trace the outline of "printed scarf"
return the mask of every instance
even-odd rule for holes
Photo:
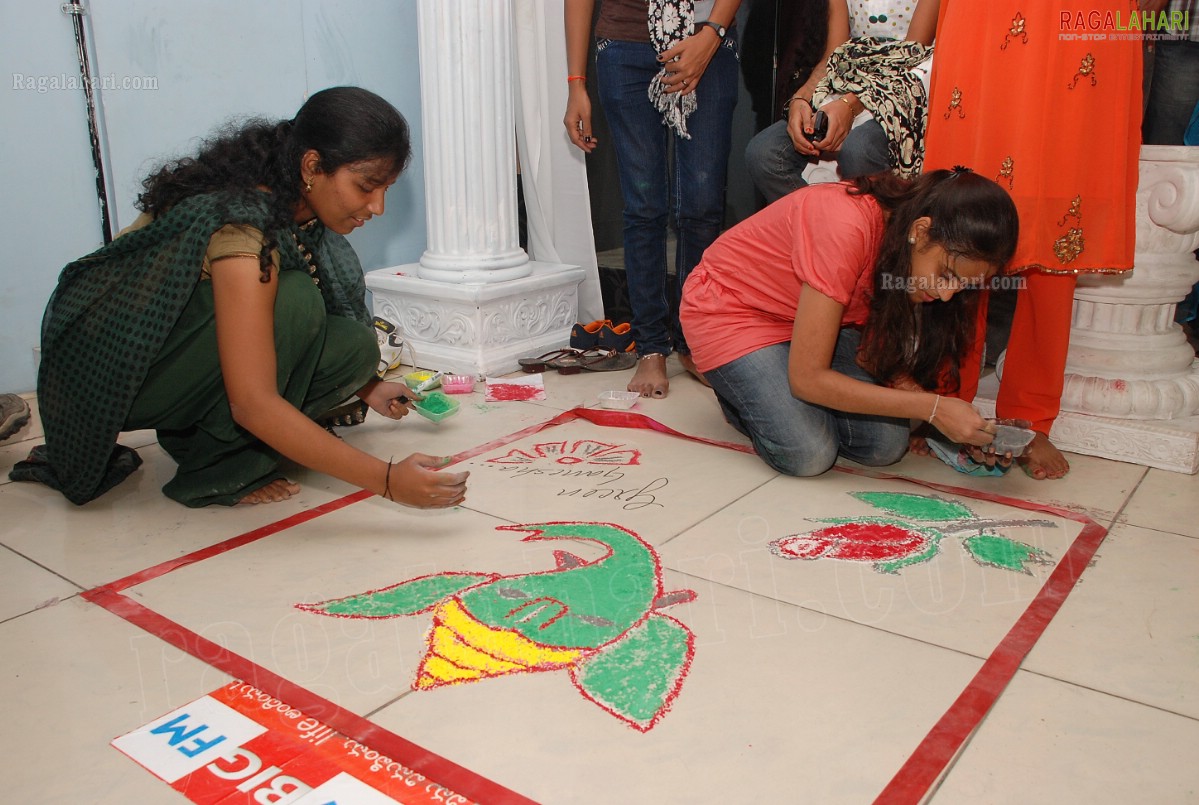
[[[872,37],[856,37],[844,43],[833,52],[828,61],[826,75],[816,87],[813,102],[818,108],[829,95],[853,93],[887,133],[891,161],[899,175],[914,176],[920,173],[923,159],[923,143],[927,117],[928,97],[924,85],[913,69],[929,57],[933,50],[918,42],[883,39]]]
[[[651,44],[659,54],[677,45],[693,32],[694,20],[694,0],[649,0],[649,15],[648,20]],[[664,66],[649,84],[648,98],[656,109],[662,113],[662,121],[684,139],[690,139],[685,120],[697,109],[696,93],[665,92],[663,80],[668,76]]]

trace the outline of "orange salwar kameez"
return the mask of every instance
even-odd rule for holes
[[[1127,30],[1137,5],[1129,0],[989,1],[983,3],[964,0],[942,0],[937,31],[924,166],[925,171],[963,165],[998,182],[1011,194],[1019,211],[1020,237],[1015,256],[1004,273],[1023,275],[996,404],[998,417],[1027,419],[1046,436],[1059,412],[1069,338],[1073,294],[1077,273],[1123,271],[1132,269],[1141,118],[1141,31]],[[962,368],[961,397],[972,400],[977,390],[985,323],[984,300],[973,353]]]

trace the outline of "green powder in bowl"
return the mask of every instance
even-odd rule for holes
[[[454,414],[459,410],[460,404],[439,391],[434,391],[426,394],[423,400],[414,402],[414,407],[418,413],[435,422],[439,421]]]

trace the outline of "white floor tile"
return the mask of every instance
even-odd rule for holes
[[[569,803],[716,802],[869,802],[877,795],[914,746],[978,668],[978,660],[834,619],[809,625],[803,612],[785,605],[786,630],[772,635],[754,634],[755,597],[717,585],[703,586],[695,603],[669,612],[696,633],[695,659],[672,708],[650,732],[637,731],[587,700],[563,672],[517,674],[412,693],[371,718],[375,722],[537,801]],[[666,573],[666,589],[694,586],[684,574]]]
[[[1199,584],[1199,540],[1130,526],[1116,526],[1099,547],[1093,567],[1089,568],[1024,664],[1026,669],[1194,718],[1199,718]]]
[[[196,633],[359,714],[365,714],[407,691],[421,655],[428,621],[416,618],[360,619],[334,618],[297,609],[297,604],[314,603],[387,587],[409,579],[449,570],[505,572],[522,572],[528,551],[519,541],[520,535],[494,530],[505,522],[467,510],[421,511],[406,509],[374,497],[264,539],[131,588],[127,594]]]
[[[163,496],[160,487],[172,477],[175,465],[156,444],[138,449],[145,462],[132,476],[103,496],[81,507],[70,503],[59,493],[37,483],[10,483],[0,488],[0,508],[5,514],[0,526],[0,542],[85,589],[90,588],[273,522],[331,497],[326,491],[310,490],[308,495],[275,504],[234,509],[223,507],[189,509]]]
[[[545,430],[482,454],[461,465],[471,469],[473,486],[467,504],[472,508],[512,522],[521,522],[528,512],[536,512],[539,521],[573,520],[616,523],[634,530],[658,545],[777,475],[755,456],[703,445],[644,429],[600,427],[584,422],[572,422]]]
[[[109,741],[224,684],[229,679],[198,660],[184,654],[109,613],[78,598],[72,599],[0,624],[0,697],[5,703],[5,728],[0,731],[0,752],[5,758],[4,800],[16,803],[167,803],[187,800],[110,745]]]
[[[1075,522],[965,497],[956,498],[899,481],[881,481],[835,472],[815,478],[776,478],[665,545],[662,558],[672,568],[812,610],[812,618],[842,618],[981,657],[989,656],[1032,601],[1082,528]],[[786,559],[773,554],[770,543],[794,535],[804,536],[830,527],[825,518],[847,518],[865,523],[882,516],[908,529],[924,527],[933,535],[926,544],[936,554],[923,561],[892,569],[883,562],[837,559],[838,548],[831,546],[811,559]],[[850,493],[897,493],[952,502],[962,516],[945,524],[891,516]],[[999,524],[985,531],[1024,544],[1041,553],[1022,570],[981,565],[967,550],[967,543],[987,521]],[[905,556],[921,556],[927,548],[921,547]],[[772,620],[771,612],[762,613],[766,624]]]
[[[1199,744],[1199,721],[1027,673],[1019,673],[960,756],[931,801],[935,805],[956,805],[960,803],[1020,803],[1024,805],[1159,803],[1193,803],[1199,790],[1199,766],[1194,762],[1195,746]]]
[[[10,550],[0,547],[0,579],[4,580],[0,587],[0,622],[48,605],[54,604],[79,592],[80,588],[26,559]]]
[[[1120,522],[1199,538],[1199,475],[1187,475],[1155,469],[1150,469],[1135,491],[1120,517]]]

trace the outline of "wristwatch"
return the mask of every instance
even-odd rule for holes
[[[699,24],[700,27],[705,26],[711,27],[717,34],[721,42],[725,39],[727,32],[727,28],[711,20],[705,20]]]

